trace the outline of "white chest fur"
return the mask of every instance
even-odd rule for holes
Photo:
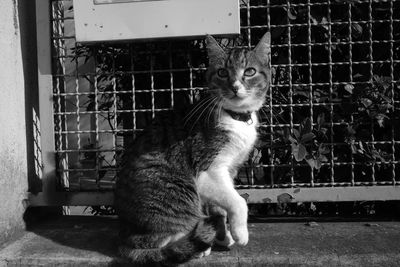
[[[223,128],[224,130],[228,131],[229,138],[229,142],[224,145],[220,152],[217,156],[212,165],[218,168],[223,168],[234,169],[240,166],[247,159],[248,155],[252,148],[257,138],[257,134],[256,127],[258,121],[257,117],[255,113],[252,114],[252,123],[250,124],[246,122],[235,120],[229,115],[226,113],[221,114],[219,127]]]

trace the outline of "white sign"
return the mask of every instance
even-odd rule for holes
[[[76,39],[79,42],[116,41],[139,39],[172,38],[183,37],[194,37],[203,36],[207,34],[223,36],[236,35],[240,33],[239,5],[239,0],[91,0],[73,0],[74,8]]]

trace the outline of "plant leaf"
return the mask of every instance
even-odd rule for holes
[[[315,169],[319,170],[321,168],[322,164],[322,162],[318,159],[316,159],[315,162]]]
[[[361,101],[362,104],[367,108],[372,105],[372,101],[370,99],[366,98],[362,98]]]
[[[330,152],[330,149],[326,146],[321,144],[319,147],[318,152],[321,154],[326,154]]]
[[[293,144],[291,145],[292,149],[292,153],[296,160],[298,162],[302,161],[305,157],[307,153],[305,146],[301,144]]]
[[[356,79],[362,78],[365,76],[359,73],[355,73],[357,74],[353,75],[353,78]]]
[[[290,135],[289,136],[288,138],[291,143],[296,144],[298,143],[297,140]]]
[[[314,139],[315,138],[315,134],[311,132],[307,132],[309,133],[304,133],[306,134],[302,135],[300,142],[302,143],[306,143]]]
[[[384,127],[384,120],[389,118],[387,117],[389,116],[387,116],[383,114],[377,114],[375,117],[379,126],[382,128]]]
[[[353,38],[358,38],[362,35],[363,31],[363,29],[361,25],[356,23],[352,23],[351,27],[352,29],[352,34]]]
[[[300,161],[304,159],[307,153],[307,151],[304,145],[300,144],[299,143],[298,159],[298,161]]]
[[[310,159],[306,159],[306,161],[313,170],[315,168],[316,170],[316,160],[313,158],[308,158]]]
[[[328,158],[324,155],[319,155],[318,160],[321,162],[327,162],[328,160]]]
[[[344,87],[345,90],[351,94],[353,94],[354,85],[350,84],[346,84]]]

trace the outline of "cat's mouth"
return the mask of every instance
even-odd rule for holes
[[[264,101],[262,101],[258,99],[253,99],[252,97],[248,96],[242,97],[238,95],[231,95],[233,96],[225,97],[225,101],[223,101],[223,107],[237,112],[244,112],[258,110],[261,106],[263,102]]]
[[[224,103],[224,107],[230,109],[237,111],[242,111],[242,109],[247,109],[249,105],[248,101],[246,101],[246,98],[238,96],[239,95],[234,95],[229,97],[228,97]]]
[[[235,93],[233,93],[229,98],[230,100],[234,100],[238,101],[243,100],[247,97],[247,94]]]

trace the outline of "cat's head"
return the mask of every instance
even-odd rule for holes
[[[271,77],[270,50],[270,34],[268,31],[261,39],[256,47],[252,50],[244,48],[235,48],[228,50],[224,50],[216,41],[212,36],[207,36],[206,43],[209,60],[209,65],[207,73],[207,79],[210,93],[218,97],[221,101],[223,108],[239,112],[245,112],[254,111],[260,109],[265,100],[265,96],[268,90]]]

